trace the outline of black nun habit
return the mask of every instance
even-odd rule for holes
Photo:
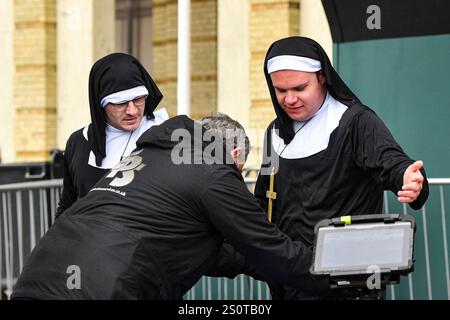
[[[138,60],[130,55],[122,53],[113,53],[102,58],[93,65],[89,77],[89,97],[91,120],[91,124],[73,133],[67,142],[64,154],[64,186],[57,212],[57,216],[70,206],[78,199],[84,196],[106,172],[134,149],[138,138],[146,130],[155,124],[159,124],[168,118],[165,109],[154,112],[163,97],[160,91],[146,70]],[[112,95],[132,90],[139,87],[148,93],[145,105],[144,116],[138,128],[131,132],[114,128],[107,124],[105,110],[101,104],[103,99]]]
[[[113,93],[144,85],[149,92],[146,102],[144,114],[150,119],[154,118],[153,112],[163,97],[161,93],[149,74],[137,59],[127,54],[121,53],[113,53],[97,61],[92,68],[89,77],[89,98],[91,119],[92,123],[88,131],[89,144],[96,157],[96,162],[97,166],[101,166],[102,159],[106,156],[105,147],[105,134],[106,120],[104,111],[100,104],[101,99]]]
[[[274,190],[277,194],[273,204],[272,222],[293,239],[311,247],[314,239],[314,227],[319,221],[345,215],[354,215],[382,213],[383,191],[390,190],[396,194],[402,188],[404,170],[414,162],[405,153],[395,140],[385,125],[371,109],[363,105],[342,80],[332,66],[326,54],[319,44],[309,38],[301,37],[288,37],[275,42],[270,47],[265,58],[264,71],[277,118],[271,122],[266,130],[263,164],[255,188],[255,195],[263,207],[267,209],[268,201],[265,194],[269,188],[270,177],[268,169],[278,160],[278,170],[274,178]],[[268,69],[268,61],[279,56],[303,57],[319,61],[326,83],[327,94],[321,107],[297,134],[295,124],[279,105]],[[290,299],[319,298],[291,288],[272,284],[271,288],[275,299]],[[421,209],[428,196],[428,185],[425,179],[422,192],[410,206],[414,209]],[[425,177],[425,172],[422,168],[421,173]]]

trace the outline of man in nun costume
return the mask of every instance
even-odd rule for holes
[[[255,186],[255,195],[264,208],[272,207],[269,214],[271,222],[275,224],[293,240],[302,242],[306,247],[312,247],[314,239],[314,227],[319,221],[347,215],[373,214],[382,213],[383,191],[390,190],[396,194],[400,203],[408,203],[415,211],[423,206],[428,196],[428,185],[422,161],[415,161],[408,157],[375,112],[363,104],[344,83],[332,66],[324,50],[314,40],[303,37],[289,37],[274,42],[268,50],[264,65],[264,71],[276,116],[266,130],[263,164]],[[356,299],[371,296],[369,290],[333,290],[319,296],[311,295],[294,288],[270,283],[273,299],[294,299],[341,298]]]
[[[90,71],[89,82],[89,99],[91,119],[91,124],[73,133],[67,142],[64,154],[64,167],[63,190],[56,214],[56,218],[80,198],[85,196],[101,177],[135,149],[137,140],[141,134],[154,125],[160,124],[169,117],[165,109],[155,110],[163,96],[149,74],[139,61],[130,55],[122,53],[113,53],[102,58],[95,63]]]

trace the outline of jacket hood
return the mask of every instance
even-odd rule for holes
[[[221,136],[211,139],[206,130],[202,125],[184,115],[180,115],[169,119],[159,125],[153,126],[140,136],[136,144],[137,148],[148,147],[155,147],[163,149],[172,149],[173,162],[199,164],[203,163],[212,164],[224,164],[229,165],[238,170],[232,158],[229,149],[228,152]]]
[[[165,149],[171,149],[180,143],[181,138],[177,138],[182,134],[186,137],[195,138],[194,132],[197,130],[203,130],[202,126],[195,122],[195,121],[184,115],[181,115],[170,118],[161,124],[153,126],[141,135],[136,144],[138,148],[149,146],[152,146]]]

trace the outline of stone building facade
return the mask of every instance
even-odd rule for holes
[[[63,149],[70,133],[89,123],[89,114],[87,84],[89,70],[95,61],[106,54],[116,51],[129,52],[139,58],[150,71],[164,95],[161,105],[173,116],[177,114],[177,86],[178,0],[2,0],[0,6],[0,44],[2,77],[0,85],[0,144],[3,162],[31,162],[48,160],[52,148]],[[191,0],[191,39],[190,43],[191,82],[190,115],[195,119],[218,111],[226,113],[238,120],[246,127],[254,147],[248,164],[258,166],[261,156],[260,146],[264,129],[275,116],[263,74],[263,60],[268,47],[274,40],[291,35],[305,35],[302,29],[310,31],[305,34],[319,39],[330,51],[331,39],[323,11],[318,0]],[[306,26],[302,21],[321,21],[320,28]],[[311,19],[315,15],[319,18]]]

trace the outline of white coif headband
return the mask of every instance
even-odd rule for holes
[[[143,85],[129,89],[113,93],[105,97],[101,100],[101,106],[104,107],[109,103],[118,104],[124,103],[149,94],[147,88]]]
[[[272,58],[268,60],[267,64],[268,74],[272,73],[276,71],[285,70],[293,70],[307,72],[315,72],[320,71],[322,67],[320,61],[314,59],[298,56],[286,55],[277,56]]]

